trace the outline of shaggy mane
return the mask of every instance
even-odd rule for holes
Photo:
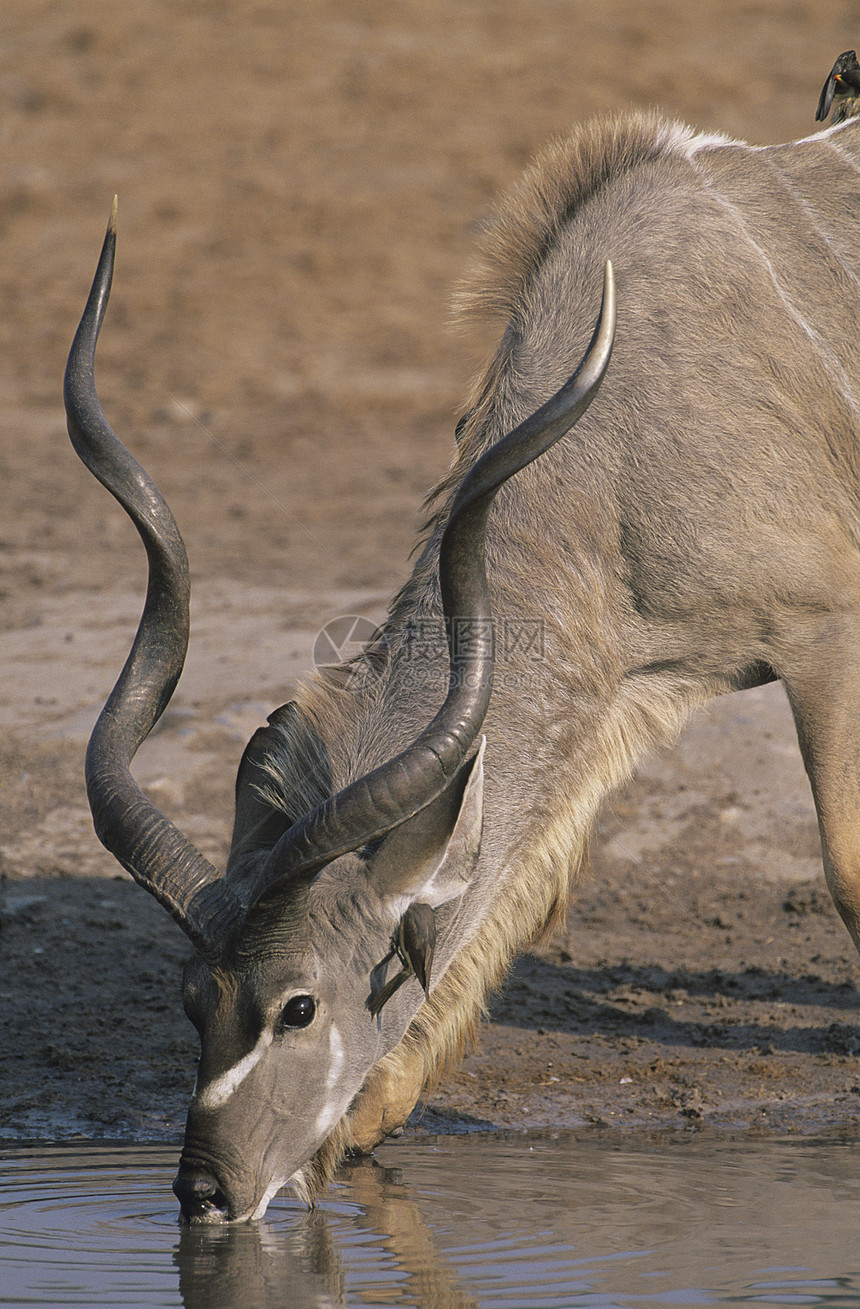
[[[502,197],[479,239],[479,256],[474,267],[455,292],[453,304],[454,318],[508,319],[517,311],[530,281],[552,247],[566,221],[597,192],[628,171],[670,154],[686,154],[698,135],[693,129],[667,120],[655,112],[604,116],[576,126],[570,133],[549,140],[523,174]]]

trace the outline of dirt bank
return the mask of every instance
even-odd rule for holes
[[[211,858],[224,853],[234,770],[245,738],[308,665],[315,632],[338,614],[376,614],[404,576],[421,495],[445,467],[469,372],[487,341],[464,347],[444,331],[449,289],[467,265],[475,223],[545,137],[598,110],[656,105],[699,126],[766,142],[809,133],[821,83],[836,53],[857,43],[860,13],[852,3],[725,4],[494,2],[264,4],[7,0],[2,51],[0,471],[0,861],[0,981],[3,1058],[0,1137],[176,1137],[193,1077],[194,1042],[177,1000],[183,939],[151,901],[122,877],[94,843],[80,776],[85,737],[123,659],[140,604],[143,560],[125,519],[76,462],[64,435],[59,380],[114,191],[120,192],[120,252],[114,296],[100,357],[101,393],[116,425],[162,484],[186,536],[195,580],[193,653],[177,699],[140,763],[139,776]],[[719,703],[669,757],[653,762],[605,815],[593,849],[594,875],[572,906],[566,931],[521,963],[495,1006],[478,1051],[434,1093],[423,1125],[748,1127],[769,1130],[854,1130],[860,1109],[855,957],[822,887],[811,803],[778,687]]]

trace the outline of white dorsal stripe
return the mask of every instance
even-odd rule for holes
[[[689,159],[697,153],[705,149],[741,144],[723,133],[707,133],[699,132],[681,122],[669,122],[664,125],[661,143],[668,151]]]
[[[273,1040],[271,1031],[264,1031],[253,1049],[233,1066],[196,1093],[197,1104],[205,1108],[216,1108],[225,1103],[258,1063]]]
[[[785,144],[801,145],[819,141],[832,145],[832,137],[836,136],[851,126],[854,121],[853,119],[848,119],[838,123],[832,123],[826,127],[804,138]]]
[[[679,123],[670,124],[670,131],[666,138],[668,146],[689,159],[701,152],[729,147],[741,149],[753,153],[763,153],[782,150],[789,146],[806,145],[820,142],[843,154],[844,150],[834,142],[833,138],[847,128],[853,120],[847,120],[824,128],[796,141],[772,143],[761,145],[734,138],[722,133],[697,133]],[[853,161],[845,157],[854,166]]]

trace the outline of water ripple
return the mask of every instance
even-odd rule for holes
[[[656,1305],[807,1305],[835,1309],[860,1304],[860,1258],[855,1255],[860,1199],[853,1149],[833,1143],[782,1142],[709,1145],[705,1142],[618,1148],[563,1138],[449,1138],[385,1147],[376,1159],[350,1166],[319,1209],[310,1214],[291,1198],[276,1197],[265,1221],[235,1227],[180,1229],[170,1192],[176,1152],[158,1148],[79,1147],[8,1151],[0,1156],[0,1306],[185,1306],[189,1309],[416,1307],[423,1309],[644,1309]]]

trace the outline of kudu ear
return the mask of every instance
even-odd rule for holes
[[[393,903],[400,914],[408,903],[419,901],[434,908],[463,894],[471,883],[480,853],[483,812],[483,761],[486,739],[482,737],[477,754],[461,766],[451,783],[435,801],[387,835],[372,859],[369,876],[380,895]]]
[[[235,815],[227,875],[238,880],[263,857],[267,856],[280,837],[303,815],[325,799],[332,791],[331,765],[324,742],[297,704],[291,701],[269,714],[267,726],[256,730],[244,751],[237,775]]]

